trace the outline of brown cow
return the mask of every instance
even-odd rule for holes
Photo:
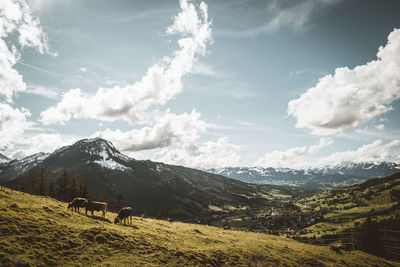
[[[348,252],[351,252],[351,250],[350,246],[342,244],[340,244],[336,246],[341,250]]]
[[[125,225],[126,222],[126,219],[128,219],[128,221],[131,225],[132,222],[133,210],[131,207],[125,207],[121,209],[120,210],[117,217],[115,218],[114,223],[116,224],[122,221],[123,219]]]
[[[340,247],[339,249],[338,247],[334,245],[330,245],[330,250],[334,251],[338,254],[342,254],[341,249],[340,251]]]
[[[107,213],[107,203],[103,202],[88,201],[85,207],[86,209],[86,216],[88,211],[91,211],[91,215],[94,216],[94,211],[102,211],[102,217],[105,218],[105,214]]]
[[[70,202],[68,206],[68,208],[72,208],[76,213],[77,210],[79,214],[79,208],[82,207],[82,208],[85,207],[88,202],[89,201],[85,198],[74,198],[73,201]]]

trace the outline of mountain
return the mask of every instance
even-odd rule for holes
[[[0,153],[0,164],[6,162],[10,161],[12,159],[10,159],[6,156]]]
[[[271,186],[249,184],[226,177],[188,168],[149,161],[141,161],[130,158],[122,154],[109,142],[101,138],[81,140],[72,145],[60,148],[49,155],[43,154],[37,154],[18,161],[13,161],[3,166],[0,175],[1,181],[14,188],[31,187],[30,180],[31,175],[39,173],[44,170],[47,182],[55,181],[65,171],[86,183],[89,193],[93,199],[99,199],[101,184],[106,190],[105,195],[112,208],[118,194],[122,194],[127,204],[131,205],[137,213],[145,212],[153,217],[161,211],[167,211],[171,217],[182,219],[189,219],[209,215],[216,211],[209,207],[222,207],[228,205],[235,207],[253,205],[264,205],[274,197],[270,194],[272,189],[277,195],[282,189]]]
[[[0,164],[0,183],[2,183],[9,182],[13,180],[17,177],[23,174],[30,169],[35,166],[42,162],[49,154],[43,153],[37,153],[30,156],[21,159],[11,160],[7,162]]]
[[[400,172],[400,164],[383,162],[381,163],[357,163],[348,162],[329,167],[304,170],[300,170],[285,168],[277,168],[245,167],[230,167],[205,170],[208,172],[221,175],[250,183],[294,186],[311,187],[326,188],[348,186],[361,183],[375,177],[385,177]]]

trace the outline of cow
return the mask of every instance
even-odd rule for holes
[[[126,219],[128,219],[128,221],[131,225],[132,222],[133,210],[131,207],[125,207],[121,209],[120,210],[117,217],[115,218],[114,223],[116,224],[122,221],[123,219],[125,225],[126,222]]]
[[[339,247],[334,245],[330,245],[330,250],[331,250],[337,253],[338,254],[342,254],[342,253]]]
[[[105,214],[107,213],[107,203],[104,202],[88,201],[85,207],[86,209],[86,214],[87,216],[87,212],[90,211],[92,216],[94,216],[94,211],[102,211],[102,217],[105,218]]]
[[[72,201],[68,204],[68,208],[72,208],[76,213],[77,210],[79,214],[79,208],[82,207],[82,208],[85,207],[88,202],[89,201],[85,198],[74,198],[73,201]]]
[[[351,248],[347,245],[340,244],[336,246],[341,250],[348,252],[351,252]]]

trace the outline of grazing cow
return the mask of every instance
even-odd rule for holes
[[[330,245],[330,250],[332,250],[336,252],[338,254],[342,254],[342,253],[339,247],[334,245]]]
[[[167,218],[167,220],[170,224],[171,223],[174,221],[172,218]]]
[[[128,221],[131,225],[132,222],[133,210],[131,207],[125,207],[121,209],[120,210],[117,217],[115,218],[114,223],[116,224],[122,221],[123,219],[125,225],[126,222],[126,219],[128,219]]]
[[[68,206],[68,208],[72,208],[76,213],[77,210],[79,214],[79,208],[82,207],[82,208],[85,207],[88,202],[89,201],[85,198],[74,198],[73,201],[70,202]]]
[[[347,252],[351,252],[351,248],[349,246],[341,244],[337,245],[337,249],[338,247],[339,249]]]
[[[85,207],[86,209],[86,216],[88,211],[91,211],[91,215],[94,216],[94,211],[102,211],[102,217],[105,218],[105,214],[107,213],[107,203],[103,202],[88,201]]]

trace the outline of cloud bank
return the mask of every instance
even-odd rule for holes
[[[288,114],[297,119],[296,128],[306,128],[310,129],[312,134],[319,135],[335,135],[345,131],[353,129],[367,122],[384,114],[392,109],[391,103],[400,98],[400,29],[395,29],[389,34],[387,44],[379,48],[377,55],[377,59],[366,64],[358,66],[353,69],[345,67],[336,69],[334,75],[327,75],[321,78],[316,86],[309,89],[297,99],[291,100],[288,104]]]
[[[334,153],[328,156],[316,159],[309,156],[321,148],[333,144],[331,139],[322,138],[317,146],[305,147],[307,146],[291,148],[285,151],[275,151],[268,153],[263,157],[256,161],[255,166],[265,167],[284,168],[307,169],[312,168],[333,167],[342,163],[347,162],[361,163],[364,162],[374,163],[385,162],[395,162],[400,163],[400,140],[396,140],[386,143],[379,139],[369,144],[364,145],[354,150]]]
[[[127,151],[132,152],[167,147],[172,145],[189,143],[194,141],[199,137],[199,133],[204,132],[207,126],[205,122],[200,119],[201,114],[194,111],[188,114],[186,113],[178,115],[168,112],[155,120],[157,121],[153,127],[144,127],[138,130],[134,129],[130,131],[123,132],[120,130],[112,130],[108,129],[104,131],[98,132],[92,135],[92,137],[101,137],[110,141],[117,147],[123,151]]]
[[[159,161],[169,164],[180,165],[188,167],[204,169],[231,166],[239,166],[241,157],[239,153],[241,149],[240,146],[234,145],[230,143],[228,137],[221,137],[215,141],[209,141],[202,144],[201,146],[197,146],[191,143],[186,145],[181,148],[173,149],[162,149],[161,151],[154,154],[152,160]]]
[[[182,81],[183,76],[191,72],[197,55],[205,55],[207,43],[212,42],[211,31],[211,23],[208,19],[207,6],[204,2],[200,3],[198,12],[193,4],[189,3],[185,0],[180,0],[180,6],[181,10],[179,14],[174,17],[173,24],[167,28],[166,34],[179,34],[184,37],[178,40],[179,50],[175,51],[170,57],[165,57],[161,63],[154,65],[148,69],[146,75],[139,81],[132,85],[128,85],[124,87],[117,86],[110,88],[99,88],[95,95],[86,94],[79,88],[71,90],[65,93],[61,101],[54,106],[42,112],[40,120],[46,125],[53,124],[64,124],[72,118],[85,118],[112,121],[122,119],[130,123],[141,122],[146,114],[150,109],[164,105],[183,90]]]
[[[304,156],[312,154],[316,152],[322,148],[331,145],[333,142],[333,140],[329,138],[321,138],[318,144],[309,147],[305,146],[291,148],[285,151],[273,151],[265,154],[265,156],[258,159],[254,165],[262,167],[285,168],[289,167],[292,168],[303,168],[309,164],[304,161]]]
[[[12,147],[13,145],[33,123],[27,121],[31,114],[26,108],[16,108],[12,106],[13,102],[13,98],[17,93],[25,90],[26,86],[20,73],[12,67],[19,61],[23,48],[32,47],[42,54],[46,52],[50,54],[46,36],[41,28],[39,19],[32,17],[28,6],[25,1],[2,0],[0,3],[0,101],[4,100],[4,104],[0,102],[0,151],[6,150]]]

